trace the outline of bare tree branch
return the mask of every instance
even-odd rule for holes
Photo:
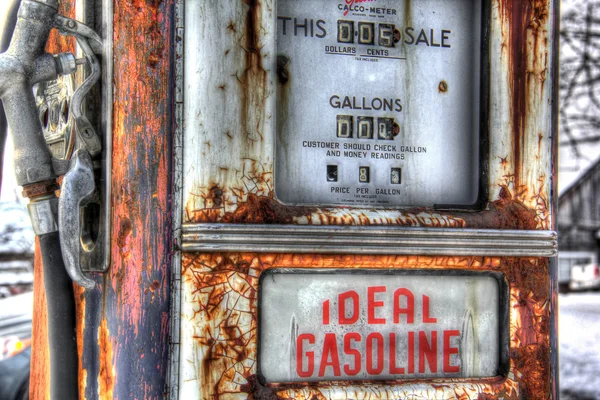
[[[559,84],[560,97],[561,139],[559,144],[563,147],[570,147],[573,156],[578,160],[585,159],[579,145],[585,143],[596,143],[600,141],[600,0],[581,0],[576,2],[575,7],[562,16],[562,29],[560,33],[561,45],[561,80]]]

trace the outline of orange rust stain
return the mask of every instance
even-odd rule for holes
[[[156,280],[151,284],[150,289],[153,293],[155,291],[160,287],[160,283]]]
[[[541,56],[540,45],[547,49],[545,26],[549,16],[549,2],[545,0],[512,1],[508,0],[498,0],[502,21],[502,28],[504,39],[504,44],[507,49],[510,81],[513,147],[513,157],[515,180],[515,190],[519,191],[523,182],[521,181],[526,166],[524,165],[525,157],[523,153],[525,147],[526,127],[529,118],[533,117],[535,110],[530,108],[536,88],[541,92],[545,83],[545,71],[548,60],[547,51],[543,60],[537,59]]]
[[[127,238],[131,235],[132,231],[132,226],[131,221],[128,217],[123,217],[121,220],[120,226],[117,239],[117,244],[122,250],[126,245]]]
[[[54,28],[50,33],[49,39],[46,47],[46,51],[52,54],[55,54],[63,52],[74,52],[76,47],[76,39],[70,36],[63,36]],[[74,19],[76,11],[75,0],[65,0],[59,2],[59,6],[58,13],[66,17]]]
[[[498,200],[489,204],[488,210],[482,212],[469,214],[464,216],[467,226],[473,228],[473,227],[484,228],[495,227],[501,229],[536,229],[537,225],[537,215],[536,211],[528,208],[510,192],[508,186],[501,186],[499,193]]]
[[[85,317],[86,304],[85,295],[85,289],[74,283],[74,294],[76,301],[76,328],[77,346],[79,357],[78,361],[79,363],[78,367],[80,380],[79,381],[79,397],[81,400],[85,399],[85,393],[87,385],[87,369],[84,368],[83,363],[83,357],[84,351],[83,347],[84,345]]]
[[[43,281],[44,278],[41,255],[39,249],[39,241],[36,237],[35,249],[34,270],[34,305],[32,327],[32,346],[30,376],[30,398],[33,400],[49,400],[50,379],[47,322],[47,311],[46,296]]]
[[[551,224],[551,215],[550,210],[549,201],[547,197],[545,189],[546,181],[545,176],[539,177],[538,183],[539,185],[535,195],[534,195],[536,215],[536,227],[543,229],[552,229]]]
[[[218,187],[219,196],[215,196],[215,187],[203,194],[199,194],[208,205],[212,203],[213,207],[197,210],[185,209],[188,218],[197,223],[213,223],[218,222],[229,223],[266,224],[297,224],[301,223],[325,225],[380,225],[419,226],[449,228],[487,228],[510,229],[538,229],[546,227],[541,221],[549,219],[549,210],[540,206],[535,209],[530,209],[505,185],[500,188],[498,200],[490,203],[487,209],[478,213],[458,212],[432,212],[422,208],[416,208],[400,211],[398,217],[379,217],[375,209],[368,215],[343,207],[336,209],[305,207],[293,207],[280,204],[271,196],[259,196],[253,193],[245,193],[246,200],[231,207],[233,211],[226,211],[222,203],[228,201],[227,191]],[[540,204],[546,203],[543,193],[543,182],[540,182],[539,199]]]
[[[109,331],[106,320],[104,317],[102,320],[98,330],[98,345],[100,352],[98,383],[98,396],[102,399],[112,399],[113,395],[115,380],[115,371],[113,363],[113,349]]]
[[[188,315],[194,325],[195,344],[204,355],[202,362],[202,393],[209,397],[247,393],[250,398],[260,399],[301,398],[328,398],[325,394],[335,390],[343,390],[346,394],[338,398],[354,398],[354,394],[367,391],[377,398],[385,395],[390,387],[396,393],[413,394],[411,387],[398,383],[366,382],[362,387],[332,386],[326,383],[266,385],[256,374],[255,363],[257,356],[257,304],[258,282],[261,273],[268,268],[374,268],[387,269],[406,268],[458,270],[495,271],[503,273],[508,281],[510,292],[509,300],[510,376],[483,380],[469,379],[433,385],[427,391],[428,398],[547,398],[550,388],[550,352],[549,331],[551,322],[549,263],[547,259],[539,258],[456,257],[358,255],[271,254],[226,253],[209,254],[184,254],[183,265],[184,290],[192,296],[188,298],[194,315]],[[409,383],[428,384],[432,381],[416,380]]]
[[[240,98],[242,109],[241,121],[242,126],[242,130],[248,146],[254,146],[264,139],[262,135],[264,123],[263,116],[261,112],[255,112],[256,109],[264,109],[268,95],[267,91],[268,83],[268,75],[267,71],[262,64],[262,56],[261,51],[262,45],[260,41],[262,34],[262,21],[261,2],[257,0],[243,0],[248,6],[247,16],[246,17],[243,48],[246,54],[245,61],[246,65],[242,76],[238,76],[238,81],[242,87],[242,95]]]
[[[438,92],[441,93],[446,93],[448,90],[448,85],[446,81],[444,80],[443,80],[439,83],[438,88]]]
[[[169,209],[169,158],[167,149],[169,124],[167,117],[169,109],[166,95],[169,91],[167,75],[169,56],[169,38],[165,36],[169,22],[163,10],[164,2],[156,0],[115,1],[115,21],[114,32],[115,54],[114,62],[113,163],[112,167],[113,177],[112,266],[105,280],[117,296],[116,303],[117,319],[133,327],[135,335],[139,333],[140,322],[145,318],[144,291],[148,289],[149,282],[145,282],[144,273],[159,269],[166,274],[166,262],[161,257],[167,253],[165,239],[168,234],[169,224],[166,217]],[[166,294],[167,288],[163,286],[161,296]]]

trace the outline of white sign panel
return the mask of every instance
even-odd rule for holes
[[[281,202],[292,204],[336,204],[360,206],[431,206],[436,204],[471,205],[477,200],[479,172],[479,137],[481,0],[428,0],[416,1],[394,0],[279,0],[277,8],[277,65],[279,82],[277,108],[276,194]]]
[[[269,382],[292,382],[338,380],[387,380],[444,377],[490,377],[499,375],[500,360],[501,288],[500,282],[495,276],[480,274],[454,275],[450,273],[425,274],[411,273],[382,273],[378,271],[339,271],[324,273],[269,270],[262,278],[260,286],[259,325],[259,373]]]

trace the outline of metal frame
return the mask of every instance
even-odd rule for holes
[[[180,356],[181,301],[182,231],[183,205],[183,109],[184,69],[183,65],[184,55],[184,0],[176,0],[175,9],[174,39],[175,47],[175,103],[174,107],[175,113],[173,132],[173,197],[172,225],[174,249],[172,256],[172,267],[170,327],[170,351],[169,366],[167,374],[167,381],[169,386],[168,395],[171,400],[179,400]]]
[[[510,369],[510,335],[509,324],[510,290],[504,274],[492,271],[450,270],[403,269],[399,270],[385,269],[302,269],[266,269],[260,276],[258,282],[257,309],[261,310],[264,299],[262,281],[273,275],[284,274],[309,274],[332,275],[333,280],[337,274],[354,275],[374,274],[372,275],[431,276],[492,277],[497,281],[499,289],[498,307],[499,317],[498,347],[499,353],[497,377],[505,379]],[[262,374],[259,361],[260,356],[261,341],[257,339],[257,374],[260,378]],[[308,385],[335,385],[335,381],[324,381]],[[257,326],[257,337],[261,338],[261,324]],[[414,378],[404,379],[399,377],[398,382],[414,380]],[[275,388],[281,384],[275,383],[267,386]],[[352,380],[353,384],[361,383],[361,380]],[[456,378],[456,382],[465,378]]]
[[[442,255],[446,254],[472,256],[508,256],[551,257],[557,255],[557,234],[552,231],[480,230],[462,230],[423,228],[407,228],[400,230],[394,227],[318,226],[252,225],[206,224],[185,224],[183,227],[182,250],[188,252],[217,252],[221,251],[295,253],[347,254],[381,254]]]
[[[92,24],[92,28],[98,32],[102,39],[101,78],[100,82],[101,88],[95,89],[97,94],[102,95],[98,107],[99,115],[95,116],[95,122],[99,124],[102,141],[102,176],[100,182],[104,183],[99,190],[103,203],[101,221],[102,229],[105,234],[100,236],[103,241],[103,259],[102,264],[95,267],[96,263],[84,263],[84,267],[89,265],[90,269],[84,268],[85,272],[105,272],[110,268],[111,258],[111,240],[110,235],[111,229],[112,209],[111,205],[112,199],[112,156],[113,92],[113,2],[105,0],[76,0],[75,7],[77,19],[86,24]],[[79,44],[76,49],[79,57],[82,53]],[[101,12],[101,20],[96,19],[98,10]]]

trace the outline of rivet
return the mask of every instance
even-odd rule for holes
[[[439,84],[438,88],[439,92],[443,92],[444,93],[448,91],[448,85],[446,81],[442,80]]]

